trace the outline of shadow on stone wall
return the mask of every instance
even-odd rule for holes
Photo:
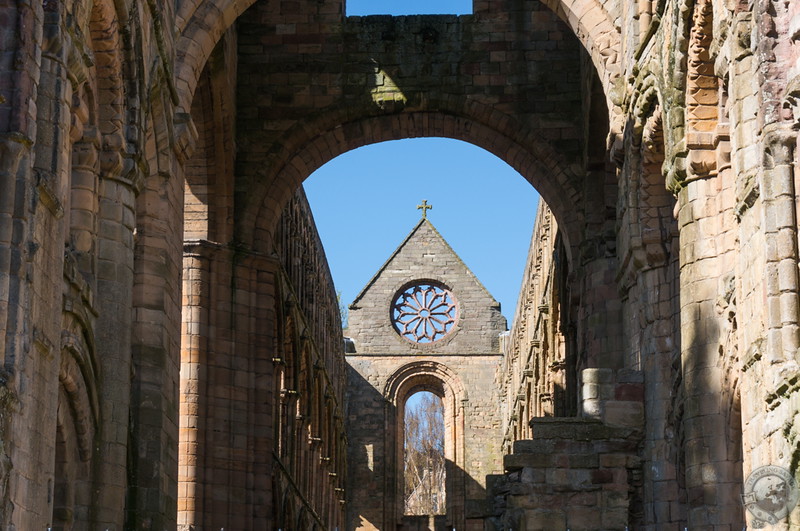
[[[346,428],[348,436],[347,529],[389,529],[401,531],[450,531],[454,529],[483,529],[483,522],[494,508],[488,497],[485,485],[451,460],[446,460],[447,480],[447,514],[429,516],[403,515],[404,501],[401,496],[398,482],[402,480],[402,440],[398,441],[390,424],[395,415],[394,408],[372,384],[348,364],[348,386]],[[465,446],[465,462],[470,462],[469,446]],[[396,451],[391,451],[391,445],[396,445]]]

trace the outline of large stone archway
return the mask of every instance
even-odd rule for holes
[[[322,5],[310,22],[294,22],[294,15],[269,4],[255,4],[238,25],[238,97],[237,221],[236,240],[261,253],[270,247],[272,225],[298,185],[318,167],[342,153],[370,143],[411,137],[440,136],[455,138],[478,145],[509,163],[537,188],[559,218],[571,254],[580,240],[585,209],[602,210],[605,206],[584,204],[583,143],[605,144],[607,125],[588,132],[591,110],[605,109],[604,102],[582,97],[581,89],[596,82],[576,39],[570,36],[568,28],[542,4],[535,2],[511,12],[464,19],[446,16],[351,18],[340,24],[320,24],[332,17]],[[315,50],[314,61],[305,60],[304,50]],[[282,41],[299,43],[284,47]]]
[[[0,525],[41,530],[52,524],[54,489],[77,477],[97,495],[59,496],[59,513],[79,508],[89,527],[177,528],[178,499],[188,526],[196,514],[218,527],[269,528],[271,514],[284,506],[289,521],[330,529],[342,524],[343,378],[335,294],[297,189],[315,167],[352,148],[388,139],[431,135],[465,139],[507,161],[539,189],[559,221],[558,296],[548,305],[529,301],[520,337],[557,314],[574,351],[570,405],[585,406],[599,388],[634,403],[641,382],[646,432],[642,449],[641,509],[627,521],[645,528],[759,525],[738,497],[752,471],[771,464],[798,476],[798,284],[797,132],[800,116],[798,3],[719,0],[474,0],[474,14],[462,17],[345,17],[342,0],[235,0],[0,2],[0,228]],[[88,424],[59,413],[60,388],[83,386],[97,394],[97,417]],[[71,368],[60,379],[65,335],[78,337],[93,370]],[[524,364],[502,380],[521,417],[529,413]],[[270,450],[287,448],[290,468],[281,469]],[[779,523],[785,529],[800,526],[797,510]],[[205,454],[193,447],[194,428],[202,432]],[[222,419],[213,423],[178,426],[184,420]],[[594,382],[580,382],[581,369],[590,369]],[[62,317],[81,314],[80,327]],[[185,220],[202,222],[184,233]]]

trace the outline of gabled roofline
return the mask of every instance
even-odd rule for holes
[[[384,272],[390,263],[400,252],[423,225],[427,223],[433,231],[440,239],[446,247],[474,279],[482,290],[491,298],[493,302],[500,304],[467,265],[463,260],[436,228],[428,218],[422,217],[409,233],[362,289],[347,308],[353,309],[368,290]]]

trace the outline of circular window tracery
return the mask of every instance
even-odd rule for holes
[[[408,286],[396,295],[391,306],[391,320],[396,330],[403,338],[416,343],[431,343],[440,340],[452,330],[458,317],[458,309],[456,300],[451,291],[443,285],[432,281],[419,281]]]

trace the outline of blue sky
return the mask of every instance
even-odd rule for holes
[[[383,0],[346,0],[346,14],[350,16],[378,14],[404,15],[419,14],[467,14],[472,13],[472,0],[395,0],[391,2]]]
[[[423,138],[379,143],[353,150],[334,159],[313,173],[304,185],[325,250],[336,287],[348,305],[395,250],[417,223],[421,215],[416,206],[425,200],[434,207],[428,211],[428,218],[488,290],[501,304],[502,311],[510,323],[514,312],[535,217],[538,195],[532,186],[506,163],[483,149],[461,141],[439,138]]]

